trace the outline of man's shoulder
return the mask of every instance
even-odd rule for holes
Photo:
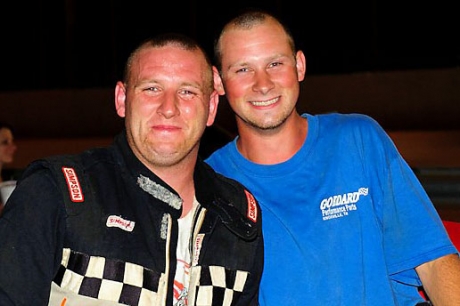
[[[42,164],[60,171],[64,168],[73,168],[80,169],[80,171],[85,171],[86,169],[91,167],[94,163],[98,163],[102,161],[107,159],[108,153],[107,149],[103,148],[96,148],[94,149],[90,149],[81,153],[75,154],[62,155],[50,156],[43,159]]]
[[[206,190],[201,190],[200,194],[203,196],[203,194],[212,197],[211,203],[214,202],[222,208],[227,211],[227,215],[231,218],[231,211],[235,209],[241,213],[237,216],[245,216],[245,219],[256,224],[260,224],[260,208],[256,199],[248,188],[238,181],[216,172],[212,167],[205,163],[202,164],[207,173],[207,178],[212,181],[208,183],[212,184],[212,191],[209,191],[209,185],[203,183],[202,186],[206,186]]]
[[[21,175],[21,181],[33,175],[40,173],[50,173],[56,177],[56,174],[60,174],[68,168],[74,169],[74,171],[82,173],[84,172],[95,164],[104,161],[109,162],[112,160],[109,148],[92,148],[80,153],[70,154],[64,154],[47,156],[33,161],[24,169]]]
[[[370,116],[365,114],[355,113],[327,113],[314,116],[317,121],[318,126],[323,130],[329,131],[327,133],[333,136],[334,132],[342,134],[361,134],[363,131],[366,135],[372,131],[381,131],[382,129],[380,125],[374,118]]]
[[[217,187],[216,191],[224,191],[229,190],[231,195],[238,195],[238,190],[242,191],[246,189],[245,186],[238,181],[223,174],[218,172],[207,162],[202,162],[202,168],[206,171],[208,179],[211,179],[213,184]]]
[[[331,122],[335,124],[339,123],[344,124],[354,125],[365,124],[375,123],[377,121],[370,116],[366,114],[358,113],[343,113],[334,112],[330,113],[326,113],[313,116],[317,118],[321,122]]]

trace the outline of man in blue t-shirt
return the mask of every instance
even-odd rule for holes
[[[240,15],[225,25],[215,45],[216,64],[223,82],[218,85],[219,94],[225,95],[235,113],[239,135],[231,142],[211,155],[206,161],[218,171],[243,183],[259,200],[264,218],[263,229],[265,240],[265,265],[261,283],[260,302],[261,306],[298,305],[414,305],[425,302],[418,290],[422,284],[434,305],[460,305],[460,261],[457,251],[451,242],[433,205],[421,185],[388,136],[377,122],[368,116],[357,114],[300,115],[295,108],[306,69],[306,60],[303,52],[296,50],[293,37],[285,26],[271,14],[253,11]]]

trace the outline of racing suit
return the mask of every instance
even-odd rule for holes
[[[0,305],[48,305],[77,305],[173,305],[173,284],[176,267],[176,251],[178,232],[178,220],[182,212],[182,200],[174,190],[149,170],[137,159],[128,145],[125,131],[116,137],[113,146],[89,150],[77,155],[57,156],[33,162],[25,171],[0,220]],[[257,305],[259,284],[263,265],[263,243],[259,205],[249,191],[237,182],[219,175],[199,159],[195,168],[194,178],[198,207],[194,216],[192,235],[189,246],[191,259],[188,305]]]

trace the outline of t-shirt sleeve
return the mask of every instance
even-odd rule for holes
[[[457,252],[450,240],[439,216],[432,202],[415,174],[399,152],[391,139],[375,121],[369,130],[369,144],[373,144],[369,153],[374,162],[370,162],[368,172],[372,181],[377,194],[376,209],[381,221],[385,254],[388,265],[389,274],[396,280],[407,284],[419,285],[420,281],[414,269],[421,264],[451,253]]]

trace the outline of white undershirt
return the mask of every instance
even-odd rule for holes
[[[177,263],[174,284],[174,305],[177,306],[187,305],[186,301],[189,282],[189,272],[191,263],[190,244],[190,240],[192,233],[193,219],[198,203],[198,202],[195,197],[192,208],[184,217],[178,219],[178,242],[176,251]]]

